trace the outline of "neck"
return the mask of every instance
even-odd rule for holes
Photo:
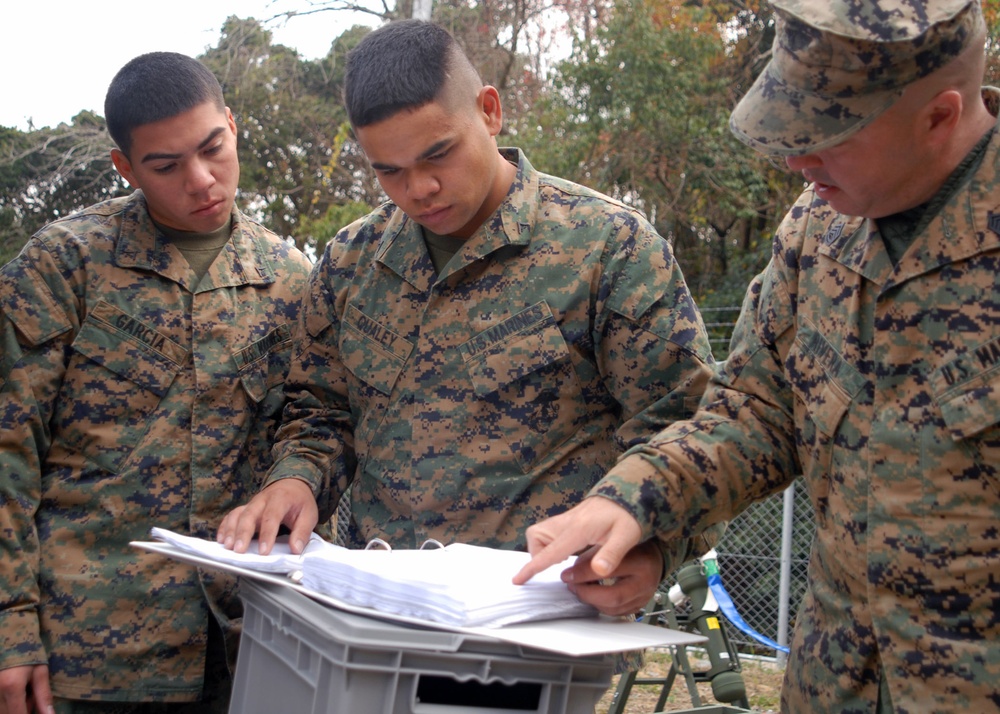
[[[947,140],[936,148],[929,147],[926,154],[925,169],[911,184],[914,199],[910,206],[916,206],[925,203],[935,196],[956,169],[965,161],[969,154],[985,135],[995,126],[997,119],[991,113],[983,101],[979,100],[972,105],[969,112],[963,113]]]
[[[988,132],[996,126],[997,118],[990,111],[981,99],[973,103],[969,116],[963,120],[955,135],[948,158],[951,168],[949,172],[959,165],[982,138]]]

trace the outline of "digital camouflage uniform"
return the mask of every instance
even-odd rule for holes
[[[632,512],[648,534],[670,539],[732,516],[754,500],[782,489],[801,473],[814,507],[816,526],[805,596],[797,619],[783,693],[783,712],[875,713],[880,681],[883,677],[897,714],[996,711],[1000,704],[1000,135],[994,133],[977,169],[915,238],[900,262],[893,267],[874,221],[840,215],[808,188],[779,226],[769,266],[750,285],[728,358],[709,387],[695,420],[674,426],[628,455],[592,493],[616,500]],[[994,116],[1000,103],[997,89],[983,93]]]
[[[351,485],[352,544],[356,547],[377,536],[395,547],[414,548],[426,539],[523,549],[528,525],[575,505],[627,447],[644,440],[671,421],[692,413],[710,373],[711,356],[706,331],[667,242],[633,209],[579,185],[538,173],[516,148],[500,151],[519,170],[505,201],[437,275],[419,225],[390,203],[344,229],[329,245],[314,271],[288,387],[290,400],[268,482],[294,476],[309,482],[327,512]],[[698,556],[711,546],[700,540],[672,557]]]
[[[233,578],[217,573],[200,573],[186,564],[128,546],[131,540],[146,540],[153,525],[210,539],[224,514],[250,496],[270,464],[269,446],[279,420],[292,334],[310,267],[307,257],[234,209],[232,236],[197,287],[186,259],[155,230],[140,191],[102,203],[44,227],[0,273],[0,602],[0,668],[48,662],[55,695],[72,699],[189,701],[202,691],[210,607],[234,645],[240,611]]]

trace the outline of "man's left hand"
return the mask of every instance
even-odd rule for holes
[[[562,575],[562,579],[581,601],[592,605],[604,614],[616,616],[635,614],[647,605],[661,582],[663,566],[663,557],[652,539],[632,548],[611,575],[601,576],[591,568],[591,559],[598,547],[593,547],[578,558],[574,566],[565,570]]]

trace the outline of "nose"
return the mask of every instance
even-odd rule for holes
[[[818,166],[822,163],[817,154],[806,154],[798,156],[789,156],[785,158],[786,164],[791,171],[798,172]]]
[[[201,193],[209,189],[215,182],[215,178],[209,166],[205,163],[201,161],[196,160],[191,162],[185,177],[186,190],[191,194],[196,194]]]
[[[429,172],[418,170],[414,170],[408,173],[407,182],[407,193],[411,200],[419,201],[428,198],[437,192],[440,188],[440,184],[436,177]]]

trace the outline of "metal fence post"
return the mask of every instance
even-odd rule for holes
[[[788,647],[788,635],[790,616],[790,610],[792,542],[794,523],[795,484],[794,482],[784,491],[783,499],[782,533],[781,542],[779,594],[779,605],[777,643]],[[777,662],[780,667],[784,667],[788,656],[780,650],[777,654]]]

